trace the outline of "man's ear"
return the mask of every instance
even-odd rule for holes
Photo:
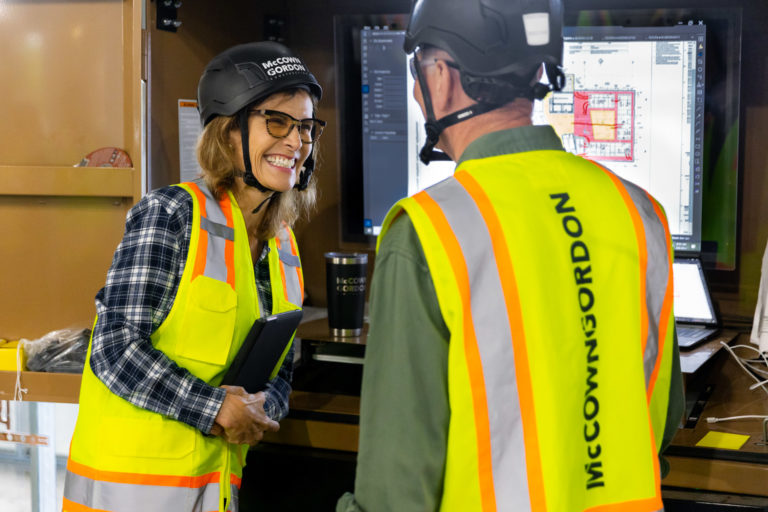
[[[444,60],[436,60],[432,75],[434,79],[433,84],[431,88],[433,109],[434,109],[436,118],[440,119],[453,111],[451,103],[455,92],[454,88],[460,85],[457,75],[451,72],[451,68],[446,64]]]
[[[435,65],[435,69],[433,73],[435,80],[433,89],[432,100],[436,118],[440,119],[445,116],[467,107],[475,103],[465,92],[461,83],[461,77],[458,70],[450,67],[442,60],[438,60]]]

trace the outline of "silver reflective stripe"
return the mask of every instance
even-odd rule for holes
[[[291,252],[292,245],[290,238],[290,234],[286,228],[282,228],[278,235],[280,240],[281,246],[278,253],[285,279],[286,290],[285,291],[287,300],[294,305],[301,306],[303,302],[303,298],[298,273],[301,266],[299,257]]]
[[[651,376],[655,367],[659,349],[659,323],[670,271],[669,267],[667,241],[665,231],[651,201],[643,190],[633,184],[622,180],[643,222],[647,251],[648,264],[646,274],[646,302],[648,321],[648,336],[644,353],[644,368],[646,388],[649,384]]]
[[[208,240],[205,270],[203,274],[208,277],[220,281],[227,282],[227,267],[225,255],[226,241],[234,241],[234,229],[227,225],[227,219],[218,202],[203,181],[196,181],[197,185],[206,198],[206,216],[200,218],[200,227],[208,233]]]
[[[492,468],[497,510],[530,511],[523,428],[515,372],[514,353],[506,302],[492,246],[492,239],[485,222],[474,200],[459,182],[454,179],[449,179],[427,190],[428,194],[439,204],[461,248],[465,260],[470,283],[472,320],[482,365],[487,404],[481,404],[488,413],[492,460]]]
[[[299,257],[291,253],[290,250],[286,250],[285,248],[281,248],[278,252],[279,252],[279,257],[282,262],[287,265],[294,267],[300,267],[300,262]]]
[[[300,307],[302,305],[303,301],[299,279],[297,272],[297,267],[285,265],[283,263],[283,268],[286,280],[286,297],[289,302]]]
[[[203,217],[201,220],[201,228],[205,230],[210,234],[227,240],[234,241],[234,229],[224,224],[219,224],[214,222],[207,218]]]
[[[230,483],[231,497],[231,501],[227,508],[229,512],[239,512],[239,491],[236,485]],[[209,510],[216,510],[215,508]]]
[[[201,191],[205,196],[207,200],[206,209],[206,217],[215,223],[220,224],[227,225],[227,221],[226,217],[218,205],[218,200],[216,199],[208,188],[204,181],[200,180],[195,181]]]
[[[136,512],[138,504],[143,512],[167,512],[173,510],[183,510],[187,512],[204,512],[217,511],[219,507],[219,483],[210,483],[198,488],[117,483],[93,480],[67,471],[63,496],[70,501],[93,509],[114,512]],[[233,499],[233,506],[238,500]]]
[[[226,240],[215,236],[209,236],[208,238],[206,262],[204,274],[206,276],[219,281],[227,282],[227,268],[225,258],[225,250]]]

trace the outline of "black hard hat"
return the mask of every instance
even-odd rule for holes
[[[275,42],[254,42],[235,46],[230,48],[213,58],[205,68],[198,85],[198,110],[204,127],[218,115],[233,115],[243,108],[276,92],[296,87],[303,87],[319,100],[322,94],[321,87],[302,60],[283,45]]]
[[[415,0],[405,38],[404,48],[407,53],[411,53],[420,45],[435,46],[449,53],[461,70],[475,76],[490,77],[513,75],[528,79],[532,70],[543,62],[555,66],[560,66],[562,57],[562,0]]]

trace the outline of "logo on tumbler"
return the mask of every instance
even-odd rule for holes
[[[340,277],[336,276],[336,291],[343,294],[346,293],[360,293],[365,291],[366,285],[366,277]]]

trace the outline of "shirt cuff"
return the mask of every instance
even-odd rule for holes
[[[336,512],[358,512],[361,510],[356,502],[353,494],[347,491],[338,501],[336,507]]]
[[[213,387],[198,379],[193,377],[192,380],[191,389],[186,393],[179,412],[178,420],[188,424],[199,430],[205,434],[209,434],[226,396],[225,389]]]

